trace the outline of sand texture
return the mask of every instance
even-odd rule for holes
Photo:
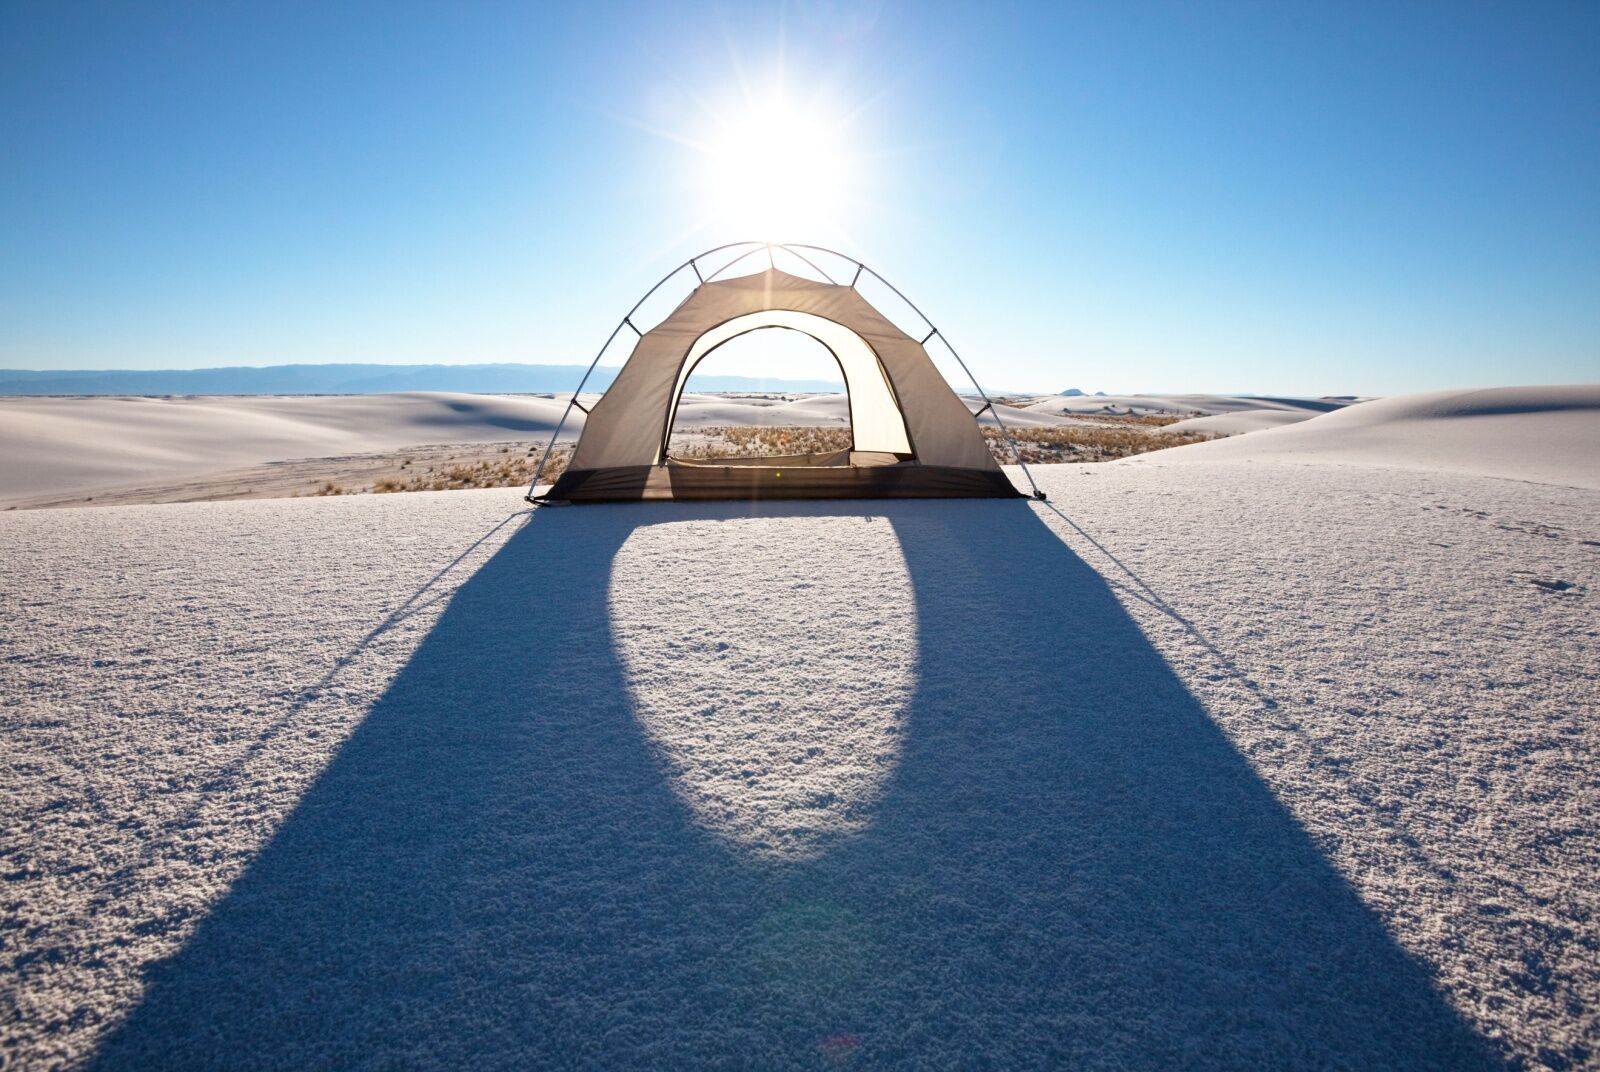
[[[566,407],[566,397],[403,393],[359,396],[69,397],[0,397],[0,509],[93,503],[122,504],[301,495],[327,481],[351,489],[407,475],[397,472],[406,455],[436,457],[510,445],[517,451],[544,446]],[[715,427],[849,427],[846,395],[718,394],[684,393],[674,424],[684,434]],[[999,416],[1009,428],[1026,429],[1082,425],[1083,421],[1036,404],[1025,408],[996,404]],[[583,409],[573,409],[561,434],[564,442],[575,442],[583,428]],[[1186,395],[1185,402],[1238,407],[1239,400]],[[996,414],[984,411],[979,422],[994,428]],[[583,402],[592,406],[599,396],[584,395]],[[975,412],[983,403],[968,399]]]
[[[1468,472],[1204,457],[1205,445],[1110,465],[1037,467],[1050,501],[661,504],[524,510],[516,491],[489,491],[16,512],[0,515],[0,715],[6,892],[0,1018],[9,1067],[176,1068],[437,1067],[1568,1068],[1600,1065],[1600,614],[1600,491]]]
[[[1211,415],[1275,412],[1305,419],[1341,408],[1353,401],[1349,398],[1279,398],[1267,396],[1242,396],[1203,394],[1179,394],[1175,395],[1047,395],[1019,401],[1019,406],[1035,412],[1062,415],[1166,415],[1186,418]]]
[[[422,445],[490,443],[549,435],[566,405],[566,397],[433,394],[392,394],[359,396],[321,396],[0,398],[0,507],[118,488],[140,487],[271,463],[388,451]],[[581,410],[568,419],[575,435],[582,429]]]
[[[1245,438],[1213,441],[1161,456],[1166,461],[1199,462],[1234,460],[1408,468],[1419,471],[1448,471],[1600,489],[1600,384],[1439,392],[1375,400]]]

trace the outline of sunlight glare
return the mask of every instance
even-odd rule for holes
[[[700,165],[706,169],[703,182],[709,201],[705,211],[719,233],[734,234],[762,241],[787,241],[818,233],[837,223],[850,167],[836,128],[825,121],[822,108],[804,108],[777,94],[765,100],[746,103],[740,111],[719,121],[707,141]]]

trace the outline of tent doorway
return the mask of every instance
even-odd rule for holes
[[[844,364],[837,352],[801,326],[765,324],[716,342],[680,375],[681,389],[672,406],[672,422],[664,456],[667,461],[693,464],[715,461],[785,458],[790,465],[846,464],[849,452],[857,449],[853,418],[855,406]]]

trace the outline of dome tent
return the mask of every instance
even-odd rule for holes
[[[667,275],[625,316],[585,374],[584,381],[625,326],[639,336],[628,359],[598,403],[586,407],[574,394],[562,421],[575,406],[587,413],[584,428],[565,472],[545,496],[528,495],[532,502],[585,502],[688,499],[1015,497],[1019,494],[989,452],[974,416],[938,372],[924,345],[939,334],[930,322],[921,341],[907,334],[871,305],[856,287],[864,273],[902,295],[859,261],[816,247],[794,244],[739,243],[702,253]],[[678,402],[696,365],[719,347],[751,331],[780,327],[806,334],[826,348],[838,365],[847,390],[852,439],[849,449],[815,454],[691,460],[672,457],[667,450]],[[652,294],[687,267],[698,282],[692,292],[654,328],[643,331],[631,319]],[[855,271],[849,283],[838,283],[802,251],[847,261]],[[763,253],[767,267],[752,274],[719,279],[729,268]],[[699,262],[727,250],[741,251],[714,273],[703,274]],[[816,274],[820,280],[778,268],[779,251]],[[559,425],[538,466],[541,471],[560,432]],[[986,395],[983,410],[994,411]]]

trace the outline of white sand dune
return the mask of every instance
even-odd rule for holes
[[[1107,466],[1035,466],[1051,502],[845,502],[578,507],[526,514],[516,490],[16,512],[0,516],[0,720],[6,951],[0,1041],[19,1067],[594,1066],[906,1066],[1089,1067],[1582,1067],[1593,1062],[1600,1015],[1600,663],[1600,490],[1572,479],[1589,457],[1595,390],[1523,389],[1395,398],[1283,429]]]
[[[1008,428],[1033,428],[1067,426],[1086,423],[1046,411],[997,404],[993,407]],[[986,405],[982,400],[964,396],[962,400],[972,412],[976,413]],[[999,425],[993,412],[984,412],[978,419],[980,424],[992,427]]]
[[[284,461],[374,453],[435,444],[474,444],[538,438],[552,430],[565,407],[565,397],[403,393],[359,396],[82,397],[0,398],[0,508],[144,487]],[[1172,426],[1219,433],[1247,430],[1311,416],[1338,403],[1193,395],[1098,398],[1041,397],[1021,406],[995,407],[1009,428],[1071,426],[1078,415],[1208,412],[1224,416]],[[845,394],[802,396],[690,394],[684,395],[677,414],[678,427],[747,426],[846,426],[849,418]],[[574,409],[564,431],[574,440],[583,428],[583,411]],[[978,418],[986,427],[997,425],[996,413],[986,411]],[[972,412],[983,408],[981,400],[962,398]]]
[[[1341,408],[1348,403],[1347,399],[1319,398],[1281,398],[1262,396],[1239,396],[1204,394],[1165,395],[1073,396],[1050,395],[1029,399],[1022,407],[1031,411],[1062,415],[1174,415],[1184,417],[1252,413],[1260,411],[1294,415],[1304,419]]]
[[[824,426],[848,424],[848,401],[844,394],[810,396],[796,400],[770,400],[761,398],[730,397],[684,393],[675,416],[675,425],[685,427],[764,425],[771,426]]]
[[[1266,408],[1241,410],[1185,419],[1163,427],[1160,431],[1167,433],[1198,432],[1214,435],[1238,435],[1297,423],[1322,415],[1317,412],[1292,408]]]
[[[16,1067],[715,1067],[1476,1068],[1593,1066],[1600,1029],[1600,624],[1600,491],[1435,469],[1279,464],[1182,447],[1185,462],[1034,467],[1050,501],[647,504],[524,511],[516,490],[14,512],[0,515],[0,812],[6,875],[0,1042]],[[1426,418],[1416,401],[1377,404],[1411,430],[1383,442],[1477,457],[1586,427],[1522,397]],[[1218,445],[1255,445],[1358,419],[1356,410]],[[1446,422],[1448,443],[1417,430]]]
[[[305,396],[0,398],[0,506],[165,482],[280,461],[369,453],[435,444],[465,444],[537,439],[550,433],[566,405],[566,398],[415,393],[356,396]],[[843,394],[781,399],[685,393],[676,418],[679,427],[738,426],[843,426],[848,424],[848,399]],[[1058,417],[1001,407],[1006,422],[1018,428],[1071,422]],[[583,428],[584,412],[574,409],[563,432],[574,440]],[[992,414],[979,419],[993,425]]]
[[[1465,473],[1600,489],[1600,384],[1559,387],[1518,387],[1419,394],[1364,402],[1307,421],[1245,437],[1193,445],[1149,457],[1147,465],[1239,460],[1370,466]]]
[[[550,433],[566,404],[566,398],[418,393],[356,396],[317,396],[0,398],[0,506],[33,497],[171,479],[271,461],[373,452],[427,444],[496,442]],[[583,413],[575,409],[568,426],[581,430]]]
[[[1368,402],[1288,427],[1101,467],[1036,467],[1052,505],[957,503],[639,506],[519,514],[514,491],[15,514],[0,520],[0,722],[10,968],[0,983],[0,1037],[22,1065],[552,1064],[579,1050],[610,1067],[735,1063],[757,1052],[773,1068],[860,1056],[873,1063],[1470,1067],[1587,1064],[1600,1023],[1600,782],[1593,598],[1600,584],[1600,387],[1441,393]],[[154,466],[513,437],[555,417],[538,400],[392,395],[374,399],[94,400],[105,412],[30,402],[3,434],[45,444],[8,453],[8,480],[126,464],[142,478]],[[839,419],[842,395],[760,405],[793,424]],[[704,423],[749,423],[756,402],[703,396]],[[1287,407],[1233,410],[1201,421],[1300,419]]]
[[[774,401],[685,393],[676,415],[676,424],[686,427],[728,425],[811,426],[845,425],[849,420],[848,398],[845,394],[819,395],[791,401]],[[1008,427],[1048,427],[1074,423],[1069,419],[1049,413],[998,405],[1000,416]],[[975,413],[984,407],[982,400],[963,397],[964,403]],[[979,419],[980,423],[991,427],[997,424],[994,414],[986,412]]]

